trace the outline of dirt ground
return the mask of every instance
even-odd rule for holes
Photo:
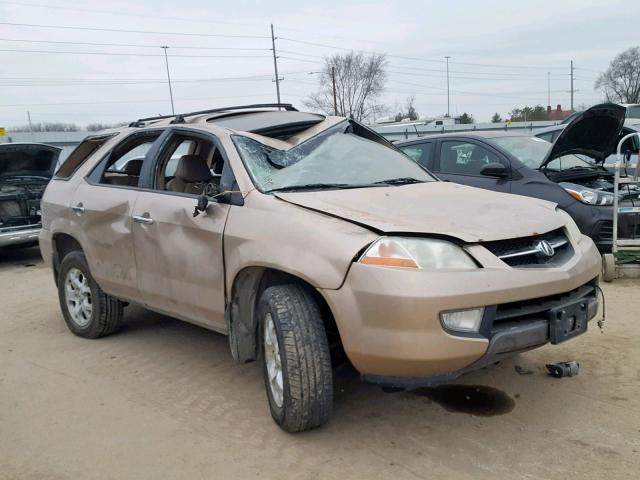
[[[126,325],[118,334],[99,340],[85,340],[71,335],[62,320],[50,270],[43,267],[37,249],[0,251],[0,479],[209,479],[213,478],[378,479],[626,479],[640,477],[640,281],[620,281],[604,285],[608,315],[603,335],[592,322],[589,333],[567,344],[531,351],[496,367],[465,376],[453,387],[409,393],[386,394],[376,387],[360,383],[354,371],[338,373],[334,415],[327,426],[305,434],[291,435],[280,432],[270,417],[258,365],[234,366],[224,336],[134,307],[126,309]],[[579,376],[555,380],[544,373],[544,363],[576,359],[582,364]],[[533,372],[527,375],[516,374],[515,364]]]

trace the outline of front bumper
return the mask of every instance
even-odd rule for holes
[[[496,361],[496,355],[501,357],[541,345],[548,341],[549,320],[529,321],[520,328],[503,333],[486,329],[486,317],[479,334],[450,334],[442,328],[438,314],[443,311],[480,307],[485,307],[485,315],[495,315],[500,305],[555,296],[573,291],[594,281],[600,273],[601,259],[592,241],[584,236],[580,244],[574,245],[575,255],[562,266],[553,268],[510,268],[480,246],[473,247],[473,255],[484,267],[472,272],[426,272],[377,267],[354,263],[341,289],[322,291],[334,315],[346,354],[365,380],[392,386],[407,385],[425,385],[446,380]]]
[[[15,227],[4,230],[0,230],[0,247],[4,247],[14,245],[34,244],[38,243],[39,234],[41,227],[39,226],[29,226],[25,227]]]
[[[583,204],[577,201],[565,210],[569,213],[575,221],[582,233],[592,238],[599,251],[603,253],[610,253],[612,248],[613,226],[613,206],[596,206]],[[618,214],[618,238],[636,238],[640,233],[640,214]],[[625,200],[620,203],[620,206],[634,206],[631,201]]]

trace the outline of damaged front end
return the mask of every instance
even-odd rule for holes
[[[1,144],[0,149],[0,246],[32,244],[37,243],[38,232],[41,226],[40,204],[44,191],[54,172],[60,149],[52,146],[40,144]]]

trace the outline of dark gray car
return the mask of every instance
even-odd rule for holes
[[[529,134],[495,131],[464,132],[434,135],[402,142],[397,144],[406,154],[444,180],[497,191],[535,197],[554,202],[573,217],[582,232],[591,237],[602,252],[611,251],[613,215],[612,173],[599,164],[614,152],[624,123],[625,107],[609,104],[594,106],[575,117],[557,137],[553,144]],[[640,223],[638,216],[625,216],[619,227],[621,236],[632,236]],[[625,195],[622,204],[640,205],[640,191],[633,191]]]

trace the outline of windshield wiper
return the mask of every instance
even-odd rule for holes
[[[371,185],[346,184],[344,183],[310,183],[312,184],[293,185],[275,188],[266,191],[266,193],[276,192],[297,191],[307,190],[326,189],[338,189],[361,188],[366,187]]]
[[[394,185],[402,185],[418,183],[425,183],[424,181],[411,177],[402,177],[400,178],[395,178],[389,179],[373,182],[373,184]]]

